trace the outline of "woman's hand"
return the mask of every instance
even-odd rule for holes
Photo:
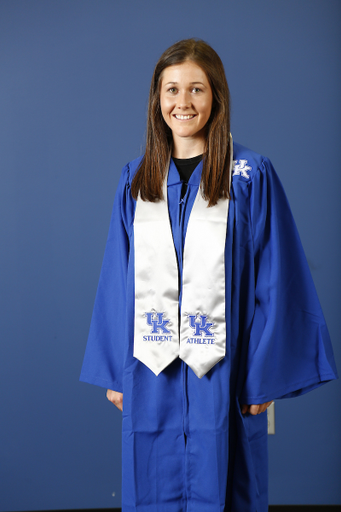
[[[123,393],[118,392],[111,390],[108,389],[106,395],[107,399],[110,401],[121,411],[123,410]]]
[[[266,411],[267,408],[271,405],[272,401],[257,405],[249,405],[243,404],[241,410],[242,414],[244,414],[248,413],[252,415],[256,415]]]

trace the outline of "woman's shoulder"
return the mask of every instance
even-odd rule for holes
[[[128,162],[123,168],[122,171],[122,176],[123,180],[125,180],[128,185],[131,186],[131,184],[136,173],[142,161],[143,157],[143,155]]]
[[[268,167],[272,167],[270,160],[266,157],[238,143],[234,142],[233,145],[233,168],[232,173],[233,181],[239,181],[242,183],[249,183],[253,181],[258,172],[264,172]]]

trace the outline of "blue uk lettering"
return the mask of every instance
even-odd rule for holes
[[[203,335],[207,337],[214,337],[214,335],[210,330],[211,327],[212,329],[213,323],[209,322],[207,322],[207,316],[203,315],[188,315],[189,323],[190,327],[194,330],[194,336],[201,336]]]
[[[150,312],[146,312],[145,315],[147,319],[147,323],[151,328],[152,326],[151,333],[152,334],[159,334],[161,329],[161,334],[170,334],[170,330],[166,327],[170,320],[164,319],[166,320],[163,319],[164,313]]]
[[[172,341],[172,336],[143,336],[143,341],[156,341],[161,342],[168,341]]]
[[[202,338],[188,338],[186,342],[188,344],[201,344],[206,345],[215,344],[215,339],[213,338],[204,338],[200,337]]]

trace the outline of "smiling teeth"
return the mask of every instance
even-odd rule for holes
[[[194,117],[194,115],[175,115],[176,118],[180,120],[186,120],[190,119]]]

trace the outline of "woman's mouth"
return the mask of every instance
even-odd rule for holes
[[[174,117],[179,120],[188,120],[194,118],[195,116],[194,114],[188,115],[175,114]]]

